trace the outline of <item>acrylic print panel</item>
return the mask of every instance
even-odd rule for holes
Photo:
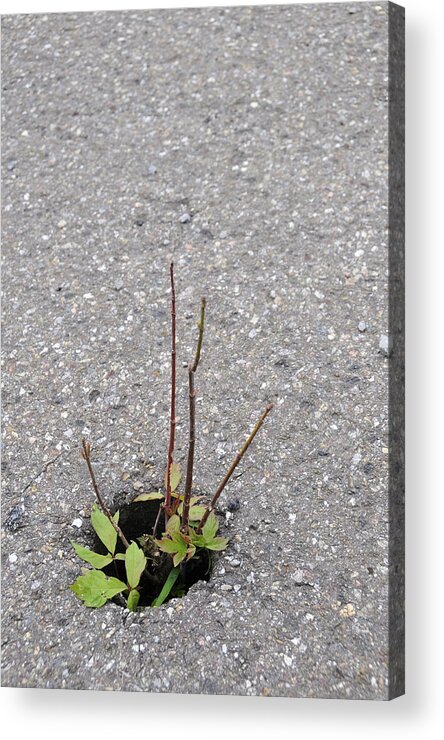
[[[3,272],[4,300],[3,685],[22,687],[388,700],[403,693],[403,9],[385,2],[353,3],[3,16],[2,22],[3,114]],[[170,262],[174,262],[175,296],[172,304]]]

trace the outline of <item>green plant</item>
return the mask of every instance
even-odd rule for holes
[[[112,514],[99,490],[91,460],[91,445],[82,439],[82,454],[87,466],[97,501],[91,511],[91,524],[104,548],[103,554],[71,542],[76,554],[94,569],[85,569],[70,588],[88,607],[100,607],[110,599],[117,598],[132,611],[136,610],[144,585],[149,585],[154,596],[149,603],[153,606],[160,606],[167,598],[184,593],[188,566],[192,562],[211,563],[211,552],[225,550],[229,539],[217,535],[219,524],[214,509],[222,492],[272,408],[272,404],[267,405],[208,503],[201,504],[202,496],[192,496],[195,441],[196,437],[196,408],[195,375],[200,362],[205,324],[206,302],[202,297],[195,359],[188,367],[189,433],[187,463],[183,494],[178,492],[181,476],[181,467],[174,459],[176,415],[176,308],[173,263],[170,267],[171,297],[171,396],[168,452],[165,476],[165,491],[154,491],[139,494],[132,503],[160,502],[151,532],[144,532],[134,541],[129,541],[119,525],[119,512]],[[114,568],[115,576],[106,574],[110,568]],[[120,577],[123,563],[125,580]],[[159,524],[163,512],[164,524]]]
[[[135,611],[139,601],[139,584],[141,576],[145,569],[147,559],[142,549],[134,542],[128,544],[125,553],[116,552],[119,512],[110,518],[97,507],[96,503],[91,510],[91,523],[97,535],[107,550],[106,555],[95,552],[74,542],[71,543],[77,555],[84,561],[93,566],[94,570],[83,569],[83,574],[69,587],[88,607],[101,607],[108,600],[122,593],[127,593],[127,608]],[[115,577],[107,577],[102,569],[119,560],[124,561],[126,574],[126,583]]]

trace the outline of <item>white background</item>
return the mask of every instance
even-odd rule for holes
[[[442,217],[444,210],[443,172],[444,0],[405,0],[407,25],[407,479],[407,695],[391,703],[319,700],[110,693],[16,689],[4,688],[0,691],[1,727],[9,739],[56,740],[92,738],[96,740],[168,739],[215,740],[222,738],[279,738],[382,740],[433,740],[443,735],[443,676],[444,671],[442,597],[444,586],[443,467],[444,457],[442,427],[444,374],[442,359],[444,316],[442,301],[444,287]],[[4,0],[1,13],[30,12],[51,12],[245,4],[253,2],[180,2],[124,0],[68,0],[64,2]]]

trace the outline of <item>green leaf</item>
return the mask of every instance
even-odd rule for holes
[[[79,576],[73,584],[68,587],[82,600],[87,607],[100,607],[106,603],[107,599],[103,594],[101,588],[101,583],[97,584],[93,574],[102,571],[87,571],[84,575]]]
[[[173,564],[175,567],[179,565],[185,558],[187,553],[186,549],[183,551],[176,552],[176,553],[173,557]]]
[[[123,561],[125,560],[125,553],[123,553],[119,552],[114,555],[114,560],[118,560]]]
[[[129,586],[133,589],[139,584],[140,578],[146,564],[146,558],[142,550],[138,546],[136,542],[132,542],[126,551],[125,558],[125,567]]]
[[[91,523],[98,536],[109,552],[113,554],[115,550],[117,539],[117,533],[113,526],[107,517],[95,503],[91,512]],[[117,511],[113,517],[114,521],[117,525],[119,517],[119,512]]]
[[[180,499],[182,503],[178,506],[177,512],[181,517],[183,513],[183,505],[184,495],[173,494],[174,497]],[[190,499],[190,510],[200,499],[204,496],[192,496]]]
[[[200,534],[197,534],[195,530],[190,527],[189,533],[191,541],[194,546],[211,550],[221,550],[225,549],[228,543],[228,538],[216,537],[215,535],[219,527],[219,523],[215,514],[212,512],[209,517]]]
[[[175,567],[186,558],[189,559],[194,555],[196,549],[191,540],[191,537],[184,534],[180,531],[180,519],[176,514],[169,519],[167,526],[167,533],[159,540],[155,540],[156,544],[162,551],[173,555],[173,563]]]
[[[173,462],[170,467],[170,480],[171,492],[174,492],[177,488],[180,482],[181,478],[181,468],[180,464]],[[165,476],[165,488],[167,488],[167,470]]]
[[[159,595],[153,600],[152,605],[154,607],[158,607],[162,605],[169,595],[173,587],[176,582],[180,572],[180,567],[174,567],[170,572]]]
[[[123,590],[127,590],[127,585],[120,580],[114,577],[108,577],[106,587],[104,593],[110,598],[121,592]],[[103,572],[99,571],[101,573]]]
[[[70,542],[76,553],[80,558],[91,565],[95,568],[103,568],[107,566],[112,561],[113,557],[112,554],[104,555],[94,552],[88,548],[81,546],[74,542],[70,540]]]
[[[132,589],[129,594],[127,602],[127,608],[131,611],[136,611],[138,603],[139,603],[140,596],[139,591],[135,590],[137,589]]]
[[[164,552],[171,553],[176,553],[178,550],[178,543],[168,538],[165,538],[161,540],[156,540],[156,544],[158,545],[159,549]]]
[[[228,543],[229,540],[227,538],[219,537],[215,537],[214,539],[207,543],[206,548],[212,550],[219,551],[223,550],[227,547]]]
[[[99,607],[104,605],[108,599],[127,589],[126,584],[116,578],[107,578],[102,570],[86,570],[82,575],[77,578],[74,584],[70,585],[70,589],[84,602],[86,607]]]
[[[191,496],[190,501],[190,506],[194,506],[199,500],[203,498],[202,494],[198,496]]]
[[[171,535],[180,531],[180,528],[181,524],[180,519],[178,515],[174,515],[169,518],[166,529],[167,533]]]
[[[205,512],[206,508],[205,506],[191,506],[189,512],[189,521],[200,521],[202,518]]]
[[[155,492],[143,493],[142,493],[137,496],[133,499],[132,503],[137,502],[149,501],[154,500],[161,500],[165,497],[164,496],[161,492],[159,492],[153,491]]]
[[[203,534],[196,534],[196,532],[191,528],[190,527],[189,533],[191,541],[195,546],[200,547],[206,547],[207,540]]]
[[[219,525],[216,515],[212,512],[211,512],[202,530],[202,532],[206,540],[208,541],[212,540],[215,536],[218,529]]]

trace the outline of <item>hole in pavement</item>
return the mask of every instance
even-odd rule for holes
[[[119,507],[119,525],[126,537],[130,542],[134,539],[140,546],[139,538],[147,534],[152,534],[159,507],[159,500],[143,502],[135,502]],[[210,580],[212,562],[208,550],[202,550],[190,560],[181,564],[180,575],[167,600],[185,595],[193,584],[201,580],[206,581]],[[159,594],[172,566],[171,558],[163,553],[161,558],[148,556],[147,569],[150,574],[151,578],[143,573],[140,583],[140,595],[139,606],[150,606],[152,602]],[[116,576],[126,583],[125,565],[123,561],[115,561],[102,570],[109,576]],[[96,537],[94,549],[98,552],[105,553],[106,549]],[[160,537],[163,530],[163,522],[160,517],[156,532],[156,537]],[[116,552],[124,552],[125,548],[118,538]],[[114,599],[116,603],[121,603],[118,599]]]

